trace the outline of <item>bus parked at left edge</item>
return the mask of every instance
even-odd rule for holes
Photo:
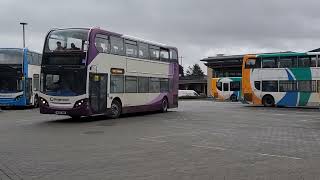
[[[31,51],[26,48],[22,49],[16,48],[0,48],[0,106],[4,107],[17,106],[31,106],[38,107],[38,93],[40,86],[40,76],[41,54]]]

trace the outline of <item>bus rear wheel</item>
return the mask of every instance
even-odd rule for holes
[[[262,101],[264,106],[267,107],[271,107],[275,106],[275,102],[273,97],[271,95],[267,95],[263,97]]]
[[[113,119],[115,119],[119,117],[121,115],[122,109],[121,103],[117,100],[113,100],[112,104],[111,105],[111,111],[109,117]]]
[[[230,99],[232,102],[236,102],[237,100],[237,96],[233,94],[234,95],[231,95]]]

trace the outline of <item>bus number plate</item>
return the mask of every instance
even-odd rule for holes
[[[66,115],[66,111],[56,111],[55,114],[60,115]]]

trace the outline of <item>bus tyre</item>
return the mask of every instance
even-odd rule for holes
[[[264,106],[267,107],[271,107],[275,106],[275,102],[273,97],[271,95],[267,95],[263,97],[262,101]]]
[[[236,102],[237,100],[237,96],[233,94],[234,95],[231,95],[230,99],[232,102]]]
[[[111,103],[111,107],[110,118],[115,119],[119,117],[121,115],[122,109],[121,103],[117,100],[113,100],[112,105]]]
[[[168,111],[168,102],[167,98],[163,98],[161,105],[161,112],[163,112],[163,113]]]
[[[38,95],[35,95],[34,100],[34,107],[37,108],[39,107],[39,100]]]

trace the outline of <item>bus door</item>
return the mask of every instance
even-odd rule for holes
[[[102,113],[106,112],[107,108],[107,92],[108,78],[108,74],[98,73],[90,73],[89,76],[89,100],[91,107],[92,111],[95,113]]]
[[[31,103],[32,89],[32,78],[28,78],[26,79],[25,94],[26,100],[26,104],[30,104]]]
[[[230,83],[228,82],[223,82],[222,84],[223,92],[223,96],[224,100],[228,99],[230,96]]]

